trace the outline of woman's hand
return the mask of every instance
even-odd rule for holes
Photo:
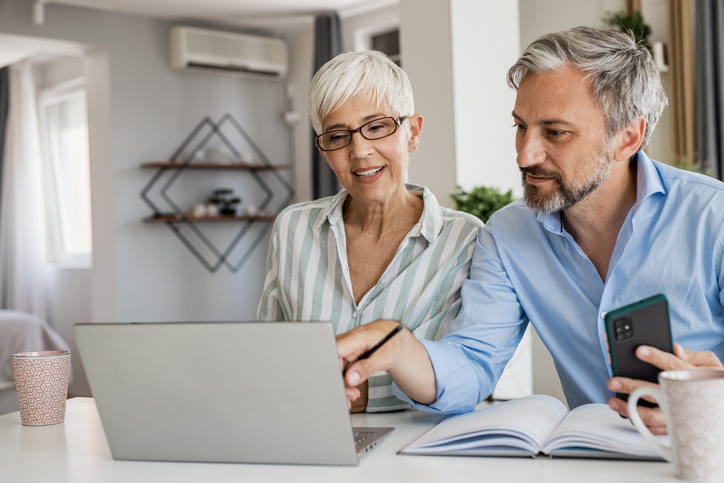
[[[693,352],[683,348],[675,343],[674,348],[675,355],[647,346],[641,346],[636,349],[636,356],[641,360],[651,364],[663,370],[684,370],[699,369],[722,370],[724,367],[719,359],[710,351]],[[653,434],[663,434],[667,432],[665,414],[658,408],[650,408],[638,406],[638,412],[643,422]],[[654,383],[622,377],[614,377],[608,383],[607,387],[612,391],[625,394],[631,394],[636,388],[644,386],[658,386]],[[608,402],[609,406],[623,416],[629,417],[627,403],[619,398],[611,398]],[[651,402],[657,402],[647,396],[643,398]]]

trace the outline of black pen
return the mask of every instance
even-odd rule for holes
[[[374,346],[364,353],[357,358],[357,361],[369,358],[372,354],[376,351],[384,344],[388,341],[403,328],[402,324],[398,324],[395,328]],[[346,367],[342,374],[346,374]]]

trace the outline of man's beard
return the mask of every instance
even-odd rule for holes
[[[522,182],[524,190],[524,200],[529,208],[537,212],[545,214],[551,214],[570,208],[598,189],[610,176],[611,170],[613,147],[611,141],[603,141],[592,159],[587,166],[588,170],[580,179],[569,182],[564,181],[561,173],[546,170],[537,165],[520,168],[522,175]],[[536,176],[552,178],[557,185],[551,192],[545,193],[540,187],[530,184],[526,181],[526,174]]]

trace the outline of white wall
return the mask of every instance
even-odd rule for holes
[[[422,141],[410,165],[409,180],[428,186],[443,205],[452,206],[449,195],[458,184],[467,189],[480,185],[491,186],[520,193],[520,176],[515,164],[514,131],[507,125],[516,95],[505,85],[505,74],[520,53],[518,41],[518,3],[474,0],[426,1],[400,1],[401,35],[401,50],[404,67],[411,80],[415,94],[417,110],[425,116]]]
[[[520,53],[520,47],[517,41],[519,20],[518,1],[501,2],[493,0],[454,0],[450,2],[451,12],[452,55],[455,141],[456,183],[467,190],[480,185],[499,188],[504,191],[512,189],[516,195],[522,194],[519,171],[515,162],[515,132],[512,128],[512,111],[515,100],[515,92],[507,86],[505,80],[508,69],[517,59]]]
[[[624,0],[519,0],[520,10],[520,43],[522,50],[536,39],[545,34],[584,25],[595,27],[603,27],[603,19],[608,13],[624,10],[625,6]]]
[[[86,84],[86,94],[89,129],[89,157],[90,161],[93,257],[91,272],[91,322],[118,321],[118,305],[116,259],[116,223],[112,215],[115,211],[114,170],[112,136],[111,98],[110,94],[111,84],[110,61],[108,49],[101,47],[88,48],[85,58]]]
[[[313,148],[312,141],[313,132],[309,118],[308,104],[310,83],[313,75],[314,39],[314,20],[311,16],[300,19],[291,26],[279,26],[274,30],[284,34],[288,41],[289,47],[290,65],[285,83],[292,96],[294,112],[298,113],[298,121],[293,126],[293,139],[291,140],[294,160],[292,175],[295,192],[295,202],[309,201],[313,199],[313,192],[311,171],[311,153]]]
[[[50,294],[49,304],[50,322],[54,328],[70,345],[72,362],[72,380],[69,387],[69,393],[73,396],[90,394],[88,383],[80,360],[72,329],[74,324],[91,322],[92,316],[90,299],[91,289],[90,269],[59,268],[53,267],[47,271],[49,276]]]
[[[402,62],[415,94],[415,107],[423,116],[423,130],[419,148],[411,156],[408,172],[409,181],[426,186],[435,194],[441,205],[451,207],[452,203],[448,195],[454,191],[457,181],[455,166],[456,153],[455,136],[455,117],[453,91],[453,67],[452,58],[450,4],[448,0],[400,0],[400,46]]]

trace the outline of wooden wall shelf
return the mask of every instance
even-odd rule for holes
[[[160,168],[183,169],[214,170],[285,170],[290,169],[290,165],[269,165],[262,163],[232,163],[210,162],[192,162],[188,163],[168,161],[154,161],[150,162],[142,163],[141,168],[152,168],[156,169]]]
[[[227,222],[250,221],[272,221],[276,218],[275,214],[236,215],[201,216],[168,214],[164,214],[162,215],[144,218],[143,222],[156,223],[181,222]]]

